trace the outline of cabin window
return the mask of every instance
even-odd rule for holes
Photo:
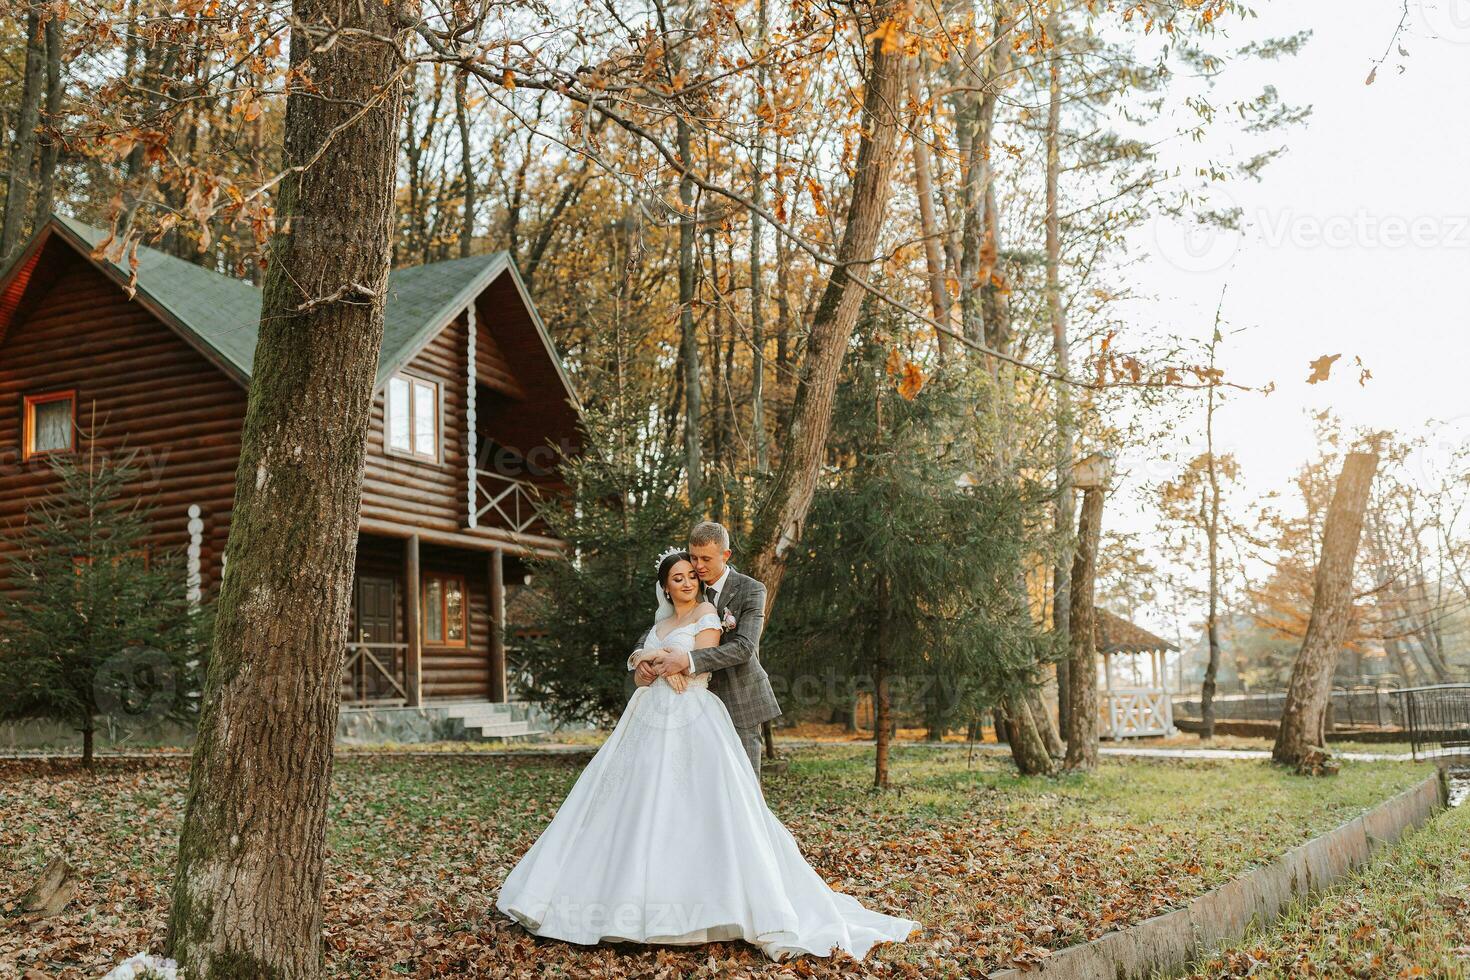
[[[426,574],[424,581],[423,619],[424,625],[424,642],[428,644],[461,647],[466,646],[467,630],[467,608],[464,578],[458,575]]]
[[[75,390],[68,390],[36,395],[27,395],[24,399],[24,435],[23,458],[28,459],[34,456],[58,452],[68,452],[74,449]]]
[[[394,375],[388,382],[385,408],[388,450],[392,452],[438,462],[439,458],[439,385],[434,382],[406,375]]]

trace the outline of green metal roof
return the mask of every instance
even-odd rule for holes
[[[138,248],[137,290],[238,372],[242,380],[249,379],[257,340],[262,293],[259,287],[144,246]],[[506,252],[494,253],[394,270],[389,274],[383,341],[377,372],[377,387],[406,362],[509,265]],[[52,218],[63,231],[90,251],[107,236],[104,231],[56,214]],[[95,260],[126,282],[128,271],[119,264]]]

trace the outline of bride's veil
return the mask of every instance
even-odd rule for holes
[[[657,604],[657,610],[655,616],[655,625],[674,615],[675,610],[672,604],[665,594],[661,584],[656,581],[654,587]]]
[[[655,625],[674,615],[675,611],[671,601],[666,595],[661,582],[657,578],[653,584],[657,606],[654,621]],[[656,569],[660,567],[665,559],[672,555],[680,553],[683,549],[676,547],[670,547],[660,554],[655,564]]]

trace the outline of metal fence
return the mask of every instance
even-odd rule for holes
[[[1403,716],[1412,751],[1416,760],[1425,746],[1434,745],[1447,749],[1460,749],[1470,747],[1470,684],[1445,684],[1424,687],[1401,689],[1393,692]]]
[[[1364,686],[1334,689],[1331,695],[1328,717],[1330,728],[1337,729],[1404,727],[1400,703],[1394,699],[1394,689]],[[1284,692],[1217,695],[1213,701],[1216,721],[1247,721],[1280,722],[1286,697]],[[1175,695],[1173,707],[1175,718],[1202,719],[1202,706],[1199,694]]]

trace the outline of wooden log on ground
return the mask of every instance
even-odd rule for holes
[[[77,881],[73,874],[73,870],[64,858],[58,855],[49,861],[34,884],[20,897],[19,906],[23,911],[37,913],[43,916],[51,916],[59,913],[75,896],[77,889]]]

